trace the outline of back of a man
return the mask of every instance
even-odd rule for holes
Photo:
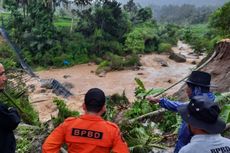
[[[56,153],[59,151],[62,144],[65,143],[67,144],[69,153],[110,153],[112,149],[113,153],[129,153],[127,145],[122,138],[120,131],[117,125],[113,123],[104,120],[100,117],[105,111],[105,97],[103,92],[100,89],[94,88],[87,92],[85,99],[85,103],[83,104],[83,108],[86,112],[85,114],[79,117],[72,117],[67,119],[52,132],[43,145],[43,153]]]
[[[212,102],[205,96],[196,96],[191,99],[190,103],[180,107],[178,110],[180,113],[182,117],[188,124],[188,126],[192,134],[194,135],[191,140],[190,143],[183,147],[179,152],[180,153],[230,153],[230,140],[221,136],[220,133],[222,133],[226,127],[226,123],[219,117],[220,113],[220,109],[218,105]]]
[[[196,135],[192,137],[191,141],[187,146],[182,148],[181,151],[183,153],[201,153],[202,150],[202,153],[230,153],[230,140],[221,136],[220,134],[211,134],[207,135],[207,134],[205,135]]]

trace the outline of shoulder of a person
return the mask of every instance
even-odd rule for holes
[[[225,137],[221,136],[222,140],[225,142],[230,144],[230,139],[229,139]]]
[[[79,118],[77,117],[69,117],[67,118],[66,118],[64,122],[70,122],[75,120]]]
[[[187,146],[185,146],[178,152],[181,153],[193,153],[194,151],[191,146],[185,145]]]
[[[178,152],[181,153],[196,153],[198,152],[195,150],[199,150],[200,152],[199,146],[198,148],[197,144],[191,143],[187,144],[186,146],[182,147],[182,149]]]
[[[5,104],[1,103],[0,104],[0,109],[3,110],[1,109],[7,110],[7,106]]]
[[[109,126],[113,127],[117,129],[119,129],[118,125],[112,122],[108,121],[106,121],[106,124]]]

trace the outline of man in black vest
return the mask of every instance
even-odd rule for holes
[[[16,143],[13,131],[17,127],[20,122],[20,117],[16,109],[12,108],[8,108],[8,107],[1,103],[0,104],[0,152],[3,153],[15,153],[16,145]],[[0,92],[2,92],[6,83],[7,79],[5,75],[5,71],[3,66],[0,62]]]

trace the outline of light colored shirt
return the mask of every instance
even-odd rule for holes
[[[203,135],[196,135],[192,137],[191,142],[182,148],[179,152],[180,153],[230,153],[230,139],[225,138],[223,137],[219,134],[207,134]]]

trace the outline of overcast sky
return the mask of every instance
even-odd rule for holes
[[[198,6],[208,5],[217,6],[223,5],[225,3],[230,1],[230,0],[134,0],[135,3],[138,3],[142,5],[142,6],[155,5],[166,5],[173,4],[177,5],[188,4],[192,4]],[[128,0],[116,0],[124,4],[127,3]]]

